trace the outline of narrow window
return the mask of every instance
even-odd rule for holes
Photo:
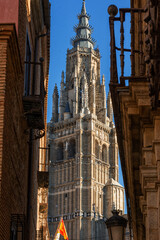
[[[15,223],[13,221],[11,224],[11,240],[16,240],[17,238],[17,228]]]
[[[102,150],[102,161],[103,161],[107,163],[107,149],[106,145],[103,145]]]
[[[20,215],[16,214],[18,215],[12,215],[11,218],[11,222],[10,237],[11,240],[24,240],[24,215]]]
[[[75,140],[73,139],[71,139],[69,143],[68,150],[68,158],[74,158],[75,156]]]
[[[95,155],[96,159],[99,159],[99,144],[97,140],[95,142]]]
[[[27,34],[26,45],[26,52],[25,63],[26,61],[25,66],[25,77],[24,75],[25,83],[25,87],[24,92],[25,96],[28,96],[30,94],[30,90],[31,76],[31,63],[30,65],[31,59],[31,50],[29,40],[29,38]]]
[[[57,161],[62,161],[64,157],[63,154],[63,143],[59,143],[57,149]]]

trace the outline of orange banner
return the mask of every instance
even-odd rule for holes
[[[64,238],[65,240],[69,240],[68,237],[66,229],[64,223],[63,219],[61,217],[61,219],[56,232],[54,240],[55,238],[55,240],[59,239],[59,235],[61,234]]]

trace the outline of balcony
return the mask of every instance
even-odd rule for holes
[[[38,96],[34,95],[29,95],[31,96],[24,96],[23,99],[23,103],[25,115],[27,119],[28,126],[34,129],[44,129],[44,100],[39,94]]]
[[[146,52],[144,52],[144,39],[143,26],[143,22],[145,11],[144,9],[128,8],[123,8],[119,9],[120,17],[115,17],[118,11],[117,6],[112,5],[108,8],[108,12],[110,15],[109,19],[110,27],[110,34],[111,38],[110,45],[111,55],[110,53],[111,67],[110,71],[111,77],[110,84],[115,85],[124,86],[122,87],[128,86],[127,82],[133,81],[146,80],[146,67],[145,56]],[[125,37],[129,38],[129,36],[125,34],[125,23],[129,20],[130,22],[130,44],[131,48],[128,49],[124,47]],[[120,36],[119,47],[116,46],[116,42],[114,26],[115,22],[119,22]],[[125,60],[127,53],[130,53],[130,59],[131,60],[127,59],[127,69],[130,61],[130,76],[125,76]],[[120,73],[118,78],[118,71],[117,62],[118,58],[117,51],[119,51],[120,63]],[[138,42],[136,41],[138,37]],[[136,25],[137,22],[137,27]]]
[[[111,73],[110,88],[112,99],[119,149],[127,202],[129,225],[133,230],[133,235],[137,238],[141,235],[145,236],[149,223],[144,220],[147,213],[148,205],[147,198],[147,176],[153,176],[149,184],[154,186],[156,177],[154,173],[156,168],[152,161],[148,162],[145,160],[150,158],[150,152],[153,157],[155,151],[153,146],[156,129],[155,119],[159,114],[160,101],[159,88],[160,84],[159,79],[160,45],[159,43],[160,33],[158,24],[160,17],[157,13],[159,9],[158,1],[146,1],[145,9],[133,8],[119,9],[120,16],[116,17],[118,10],[115,5],[111,5],[108,10],[110,15],[109,19],[110,23],[111,41]],[[120,31],[120,40],[118,44],[115,34],[114,24],[118,24]],[[125,21],[130,21],[130,32],[126,33]],[[127,38],[129,45],[128,50],[124,43]],[[126,57],[126,52],[130,54],[130,59]],[[130,70],[127,74],[125,66]],[[141,220],[139,222],[139,216],[142,216]],[[139,230],[143,224],[144,228]],[[119,55],[116,53],[120,51]]]
[[[128,88],[130,82],[144,82],[149,84],[149,95],[151,99],[151,104],[153,111],[160,107],[159,86],[159,80],[158,76],[159,72],[158,68],[156,67],[159,62],[160,57],[159,52],[159,41],[160,35],[158,26],[159,25],[155,23],[158,22],[159,15],[151,14],[157,6],[157,3],[153,1],[148,1],[145,9],[141,8],[123,8],[119,9],[120,16],[116,17],[118,10],[116,6],[112,5],[108,8],[110,28],[110,33],[111,39],[110,43],[111,49],[111,53],[110,57],[111,61],[111,67],[110,72],[111,76],[110,85],[111,95],[115,97],[115,90],[118,86],[119,91],[127,91],[127,86]],[[119,43],[116,42],[114,25],[116,24],[119,25],[120,38]],[[130,63],[130,75],[125,76],[125,66],[129,67],[129,61]],[[124,44],[129,39],[130,43],[130,47],[127,49]],[[128,27],[130,24],[130,33],[127,33],[126,22]],[[130,53],[130,59],[126,57],[127,53]],[[117,62],[121,65],[117,68]],[[113,103],[118,109],[117,103]],[[118,72],[119,68],[120,70],[119,77]],[[119,51],[119,55],[116,53]]]
[[[44,83],[43,64],[42,63],[43,60],[42,59],[40,63],[27,62],[27,64],[39,65],[40,67],[40,81],[39,85],[40,93],[39,95],[34,94],[30,95],[27,95],[23,96],[23,105],[25,116],[27,120],[28,126],[33,129],[37,129],[41,130],[44,129],[44,98],[45,94]]]
[[[50,148],[39,148],[39,168],[37,173],[38,185],[39,188],[48,188],[49,182],[49,162]]]
[[[127,134],[129,135],[127,131],[127,126],[133,126],[131,122],[133,118],[138,119],[139,115],[135,112],[132,116],[131,113],[126,114],[129,104],[131,110],[137,108],[136,101],[138,99],[129,98],[133,88],[137,90],[138,96],[143,95],[145,86],[148,90],[149,78],[147,69],[148,67],[148,61],[146,61],[146,48],[144,27],[145,25],[144,21],[146,13],[146,10],[139,8],[123,8],[119,9],[119,16],[117,17],[118,10],[116,6],[112,5],[108,7],[110,30],[110,89],[112,100],[118,143],[124,181],[126,193],[127,205],[129,221],[131,224],[131,209],[133,205],[131,205],[130,192],[130,182],[127,180],[132,178],[129,175],[130,172],[127,167],[131,164],[126,161],[129,161],[129,153],[125,159],[125,155],[127,151],[125,143],[127,143],[129,147],[128,138],[125,138]],[[115,32],[115,23],[117,32],[119,26],[119,31],[120,39],[117,40]],[[139,183],[133,176],[134,187],[138,189]],[[132,169],[136,169],[136,165],[135,162],[132,162]],[[138,190],[132,195],[137,194]],[[138,123],[135,128],[138,129]],[[130,128],[130,136],[131,134],[131,127]],[[128,25],[130,29],[128,31]],[[123,98],[123,104],[122,101],[122,96]]]

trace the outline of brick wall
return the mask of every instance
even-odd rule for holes
[[[0,137],[3,141],[0,142],[1,154],[0,158],[1,168],[0,182],[1,188],[0,197],[0,239],[10,239],[10,223],[12,214],[25,214],[26,210],[26,205],[27,197],[26,193],[27,185],[27,174],[28,168],[27,164],[28,160],[28,152],[27,143],[28,137],[24,134],[26,126],[25,120],[23,116],[23,109],[21,96],[20,91],[20,83],[22,80],[22,70],[20,61],[20,57],[18,47],[18,43],[15,30],[14,25],[1,25],[0,28],[4,30],[0,34],[0,49],[2,54],[0,56],[0,77],[3,79],[0,82],[1,95],[0,102],[1,102],[0,109],[1,112],[0,117]]]
[[[22,99],[24,94],[24,80],[26,41],[27,33],[29,38],[32,55],[32,61],[34,61],[36,36],[46,33],[47,31],[46,27],[37,15],[43,17],[41,6],[35,5],[35,1],[29,0],[27,2],[31,5],[30,12],[26,11],[26,0],[16,0],[15,3],[18,4],[19,13],[15,10],[10,22],[14,24],[7,24],[9,18],[2,19],[3,15],[0,18],[0,103],[0,240],[10,240],[11,218],[12,214],[23,214],[25,217],[25,240],[35,240],[37,225],[37,193],[38,185],[37,181],[38,159],[38,154],[39,140],[35,140],[36,130],[32,129],[31,132],[28,127],[24,112]],[[44,58],[45,87],[47,92],[48,84],[49,58],[49,34],[47,37],[39,38],[38,52],[36,61],[39,61],[39,56]],[[4,7],[4,3],[0,3],[0,7],[8,11],[13,8],[12,0],[9,6],[9,0],[7,0]],[[46,93],[45,102],[45,112],[44,117],[46,123],[47,99],[47,95]],[[35,80],[39,82],[37,72],[37,77]],[[45,140],[42,146],[43,148],[45,145]],[[45,9],[45,15],[47,10]]]
[[[1,51],[0,60],[0,194],[2,197],[2,161],[3,153],[2,155],[3,149],[3,134],[4,114],[4,105],[5,97],[6,73],[6,67],[7,57],[6,59],[7,51],[7,43],[6,41],[0,43],[0,53]],[[0,222],[2,222],[5,224],[0,224],[0,238],[3,239],[2,232],[3,228],[4,230],[4,225],[6,225],[5,221],[4,223],[4,218],[3,213],[0,212]],[[1,199],[0,202],[0,209],[2,205]]]

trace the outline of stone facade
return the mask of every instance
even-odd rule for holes
[[[36,236],[37,220],[37,194],[38,184],[37,180],[38,160],[38,151],[41,134],[44,130],[47,105],[46,104],[47,97],[44,94],[44,88],[47,93],[49,58],[49,36],[39,37],[42,34],[49,33],[49,1],[39,1],[39,5],[35,5],[35,1],[29,0],[7,0],[0,3],[1,10],[0,21],[0,117],[0,239],[5,240],[13,239],[28,240],[35,240]],[[44,58],[43,64],[39,60],[40,56]],[[38,14],[39,18],[35,15]]]
[[[160,204],[159,185],[160,181],[159,177],[160,141],[160,99],[159,95],[160,85],[159,75],[160,51],[159,43],[160,35],[159,31],[160,15],[160,1],[133,1],[131,3],[131,9],[120,9],[120,18],[115,18],[115,7],[111,6],[109,10],[110,16],[111,42],[111,74],[110,89],[112,97],[113,107],[117,132],[117,136],[124,178],[127,199],[129,226],[133,231],[133,240],[155,240],[160,239],[160,217],[159,219]],[[125,13],[131,13],[131,76],[124,75],[124,35],[124,29]],[[114,21],[119,19],[121,23],[121,74],[120,79],[117,74],[116,55],[116,51],[114,35]]]
[[[102,239],[107,238],[107,231],[104,219],[111,216],[111,211],[114,203],[116,208],[124,212],[124,189],[118,182],[118,150],[117,139],[115,129],[113,122],[113,113],[110,93],[107,99],[108,106],[106,108],[106,102],[105,81],[104,76],[100,79],[100,53],[98,49],[93,49],[94,42],[91,36],[91,28],[88,21],[89,17],[86,12],[85,3],[83,0],[82,10],[79,16],[79,24],[75,27],[76,31],[76,36],[73,40],[73,49],[67,50],[66,77],[63,71],[62,73],[60,94],[58,94],[58,90],[56,85],[53,94],[53,99],[52,118],[48,126],[48,140],[50,147],[49,193],[49,210],[48,217],[50,233],[52,239],[56,231],[60,218],[63,217],[66,227],[68,233],[69,239]]]

